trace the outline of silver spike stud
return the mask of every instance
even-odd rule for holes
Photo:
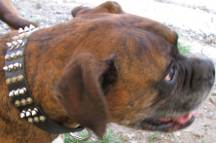
[[[30,30],[35,29],[35,26],[31,24],[30,24],[29,28]]]
[[[23,40],[20,39],[16,41],[19,43],[20,44],[24,43],[23,42]]]
[[[10,60],[10,55],[8,54],[5,55],[5,60]]]
[[[24,95],[26,90],[23,88],[21,89],[19,89],[19,93],[20,95]]]
[[[46,117],[44,116],[39,116],[39,120],[42,122],[44,122],[46,119]]]
[[[11,48],[12,44],[13,43],[7,42],[6,44],[8,48]]]
[[[14,95],[14,90],[13,90],[9,92],[9,97],[13,97]]]
[[[17,57],[15,53],[13,53],[10,55],[10,59],[15,59]]]
[[[17,41],[13,41],[12,44],[15,46],[17,46],[18,42]]]
[[[24,28],[24,32],[28,32],[29,31],[29,27],[25,26]]]
[[[31,112],[29,111],[27,111],[25,115],[27,116],[25,117],[30,117],[31,116]]]
[[[35,110],[37,113],[39,111],[38,108],[35,107],[33,110]]]
[[[34,110],[31,111],[32,116],[38,115],[36,114],[38,113]]]
[[[19,28],[18,31],[18,33],[23,33],[24,32],[23,28]]]
[[[15,96],[18,96],[19,94],[19,90],[15,90],[14,93]]]
[[[20,118],[25,118],[26,117],[25,112],[21,112],[23,113],[20,113]]]
[[[10,71],[14,68],[13,64],[9,64],[11,65],[8,65],[8,69],[9,67],[8,71]]]
[[[8,66],[4,66],[3,69],[5,71],[9,71],[9,67]]]
[[[19,68],[23,67],[22,66],[21,63],[16,63],[12,66],[14,66],[14,69]]]
[[[23,56],[23,52],[21,51],[17,51],[16,54],[17,57]]]

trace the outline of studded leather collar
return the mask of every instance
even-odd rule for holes
[[[7,49],[7,51],[5,57],[5,65],[3,68],[4,72],[5,70],[6,83],[8,87],[8,94],[11,100],[12,104],[18,109],[20,118],[27,121],[26,123],[30,123],[50,133],[61,134],[59,133],[73,132],[80,131],[84,128],[78,126],[74,128],[69,128],[59,124],[52,120],[45,114],[40,106],[40,105],[35,104],[33,97],[32,97],[30,88],[28,87],[27,78],[25,71],[24,54],[25,48],[29,35],[38,30],[40,28],[36,28],[32,25],[28,26],[30,27],[25,27],[24,29],[20,28],[18,31],[18,36],[12,37],[12,42],[10,42],[6,43]]]

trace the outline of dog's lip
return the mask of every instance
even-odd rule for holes
[[[169,132],[176,131],[183,128],[187,127],[192,124],[195,119],[196,113],[194,112],[191,112],[177,116],[168,117],[152,118],[147,118],[142,121],[141,125],[142,129],[147,130],[158,131]]]

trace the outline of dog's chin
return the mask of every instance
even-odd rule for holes
[[[192,124],[195,119],[195,114],[194,112],[190,112],[180,115],[176,116],[164,117],[157,117],[159,118],[150,117],[143,120],[140,125],[141,129],[145,130],[156,131],[167,132],[171,132],[179,130],[187,127]]]

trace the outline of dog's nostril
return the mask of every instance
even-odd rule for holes
[[[213,77],[215,77],[215,69],[213,67],[213,71],[212,74],[213,72]]]

